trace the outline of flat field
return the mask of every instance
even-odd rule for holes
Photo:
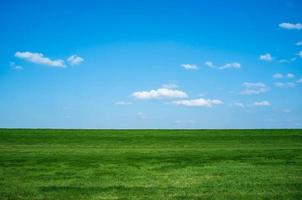
[[[0,129],[0,200],[12,199],[33,200],[39,199],[74,200],[127,199],[131,200],[140,199],[168,200],[173,199],[233,199],[302,199],[302,130],[60,130]]]

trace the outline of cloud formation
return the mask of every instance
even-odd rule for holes
[[[280,22],[279,27],[282,28],[290,30],[301,30],[302,28],[302,24],[300,23],[294,23],[296,24],[292,23],[284,22],[286,23],[281,23]]]
[[[172,103],[176,105],[191,107],[213,107],[211,106],[215,105],[223,104],[223,101],[216,99],[208,99],[198,98],[200,99],[183,100],[173,101]]]
[[[67,60],[70,64],[71,66],[78,65],[84,61],[85,60],[81,57],[76,55],[74,55],[70,56]]]
[[[118,106],[125,106],[130,105],[133,103],[131,102],[120,101],[113,103]]]
[[[218,68],[222,70],[224,69],[231,68],[237,69],[241,68],[241,64],[237,62],[232,62],[234,63],[228,63]]]
[[[235,102],[237,103],[232,104],[237,107],[244,108],[246,106],[244,104],[240,102]]]
[[[271,106],[271,103],[268,101],[261,101],[257,102],[253,102],[255,103],[252,105],[257,106]]]
[[[259,82],[254,83],[250,82],[246,82],[242,84],[246,88],[240,93],[245,95],[258,94],[267,92],[271,89],[268,86],[263,83]]]
[[[216,67],[212,61],[207,61],[204,63],[207,67],[214,68]]]
[[[274,59],[271,55],[270,53],[266,53],[259,56],[259,58],[260,60],[269,62],[273,60]]]
[[[221,66],[219,66],[215,65],[212,61],[207,61],[203,64],[206,66],[210,68],[217,68],[221,70],[228,69],[228,68],[239,69],[241,68],[241,64],[238,62],[227,63]]]
[[[183,64],[180,66],[187,70],[197,70],[198,69],[197,65],[193,64]]]
[[[163,84],[161,87],[161,88],[174,89],[178,88],[178,85],[174,84]]]
[[[173,122],[176,124],[193,124],[196,122],[193,120],[177,120]]]
[[[37,64],[46,65],[52,67],[65,67],[64,61],[60,59],[54,60],[49,59],[51,58],[46,57],[41,53],[23,52],[19,52],[19,51],[15,53],[15,57],[26,60],[27,61]]]
[[[137,111],[136,116],[141,119],[146,119],[146,115],[142,112],[138,112]]]
[[[275,85],[276,87],[283,88],[291,88],[295,86],[296,84],[292,82],[285,82],[287,83],[280,82],[276,82]]]
[[[23,70],[25,69],[21,66],[14,63],[16,62],[10,62],[10,67],[12,67],[12,69],[17,70]]]
[[[140,91],[134,92],[131,96],[135,97],[137,99],[144,100],[157,99],[174,98],[187,98],[188,96],[186,93],[180,90],[171,89],[167,88],[159,88],[159,89],[147,91]]]
[[[288,78],[294,78],[295,76],[295,75],[291,73],[285,74],[277,73],[273,75],[273,78],[277,79]]]
[[[302,46],[302,41],[298,41],[296,44],[296,46]]]

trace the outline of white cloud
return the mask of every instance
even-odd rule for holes
[[[114,104],[120,106],[124,106],[133,104],[132,103],[132,102],[118,101],[119,102],[115,102]]]
[[[284,23],[280,23],[279,26],[281,28],[292,30],[295,30],[293,29],[297,30],[301,30],[302,28],[302,24],[300,23],[295,23],[297,24],[291,23],[287,23],[288,22]]]
[[[295,86],[296,84],[292,82],[288,82],[284,83],[280,82],[276,82],[275,85],[276,87],[283,88],[290,88]]]
[[[254,106],[271,106],[271,103],[268,101],[261,101],[257,102],[254,102]]]
[[[302,58],[302,51],[300,51],[297,55]]]
[[[237,107],[244,108],[246,106],[244,104],[240,102],[235,102],[237,103],[232,104]]]
[[[12,69],[17,70],[24,70],[24,68],[22,66],[18,65],[17,66],[14,62],[10,62],[10,67],[11,65]]]
[[[223,69],[232,68],[237,69],[241,68],[241,64],[237,62],[232,62],[234,63],[228,63],[220,67],[219,68],[219,69]]]
[[[173,104],[182,106],[195,107],[212,107],[214,105],[224,104],[223,103],[221,100],[213,99],[214,100],[209,99],[206,99],[200,98],[198,99],[185,100],[173,101]]]
[[[298,41],[296,44],[296,46],[302,46],[302,41]]]
[[[70,65],[74,66],[72,65],[78,65],[84,61],[85,60],[81,57],[76,55],[73,55],[71,56],[66,60],[70,63]]]
[[[302,83],[302,78],[298,80],[297,79],[297,83]]]
[[[196,122],[193,120],[177,120],[173,123],[178,124],[193,124]]]
[[[18,65],[13,68],[16,70],[24,70],[24,68],[22,66]]]
[[[52,60],[46,57],[41,53],[23,52],[19,52],[19,51],[15,53],[15,57],[26,60],[33,63],[37,64],[48,65],[46,66],[57,67],[63,67],[65,66],[64,61],[60,59],[54,60]]]
[[[296,60],[297,58],[298,57],[294,57],[289,60],[292,61],[292,62]]]
[[[292,111],[289,109],[283,109],[282,112],[286,113],[290,113]]]
[[[223,65],[219,66],[215,65],[212,61],[207,61],[203,64],[206,66],[210,68],[223,70],[224,69],[232,68],[235,69],[240,69],[242,65],[238,62],[227,63]]]
[[[264,61],[268,61],[268,62],[273,60],[274,59],[271,55],[270,53],[266,53],[264,54],[259,56],[259,59]]]
[[[293,62],[298,58],[295,57],[293,57],[289,59],[281,59],[277,61],[280,63],[288,63]]]
[[[204,63],[207,67],[214,68],[216,67],[212,61],[207,61]]]
[[[273,75],[273,78],[278,79],[279,78],[283,78],[285,76],[283,74],[277,73]]]
[[[273,75],[273,78],[277,79],[286,78],[294,78],[295,76],[295,75],[291,73],[285,74],[277,73]]]
[[[259,82],[256,83],[246,82],[242,84],[246,88],[240,93],[243,94],[247,95],[254,94],[258,94],[267,92],[271,89],[268,86],[263,83]]]
[[[184,92],[180,90],[177,90],[165,88],[159,88],[159,89],[147,91],[138,91],[133,93],[132,96],[138,99],[144,100],[155,99],[172,98],[185,98],[189,96]]]
[[[164,84],[160,87],[168,89],[174,89],[178,88],[178,85],[174,84]]]
[[[146,115],[142,112],[138,112],[137,111],[136,116],[141,119],[145,119],[146,117]]]
[[[277,61],[280,63],[289,63],[291,61],[289,60],[285,59],[281,59]]]
[[[183,64],[180,66],[187,70],[197,70],[198,69],[197,65],[193,64]]]

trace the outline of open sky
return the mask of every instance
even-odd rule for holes
[[[70,1],[66,0],[24,1],[0,1],[0,127],[37,128],[302,128],[302,0],[269,0],[265,1],[245,0],[214,0],[210,1],[188,0],[144,0]]]

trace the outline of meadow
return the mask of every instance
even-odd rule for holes
[[[0,200],[35,200],[39,199],[60,200],[84,200],[118,199],[122,200],[151,199],[157,200],[190,199],[302,199],[302,130],[64,130],[22,129],[0,129]]]

